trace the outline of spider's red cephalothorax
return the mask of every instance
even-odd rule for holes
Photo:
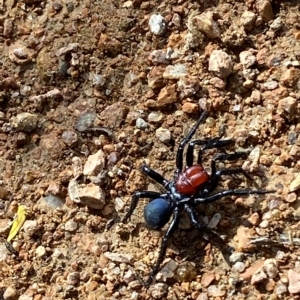
[[[199,191],[199,187],[200,187],[205,183],[209,182],[210,177],[203,167],[202,165],[196,164],[194,165],[186,168],[183,172],[179,173],[178,177],[175,184],[176,190],[181,193],[187,195],[192,195],[195,193]]]

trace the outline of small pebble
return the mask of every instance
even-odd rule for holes
[[[77,132],[71,131],[64,131],[62,135],[62,139],[64,143],[70,147],[74,147],[77,143],[78,139],[78,137],[76,133]]]
[[[86,112],[79,116],[79,117],[76,123],[75,127],[78,131],[82,132],[86,130],[90,127],[92,127],[92,125],[96,117],[96,113],[92,112]]]
[[[96,152],[96,153],[89,156],[84,166],[83,173],[85,175],[98,175],[103,169],[105,165],[105,154],[101,149]]]
[[[250,229],[246,227],[242,226],[240,226],[237,230],[237,239],[238,241],[237,250],[241,252],[247,252],[253,249],[254,246],[251,244],[250,243],[251,240],[249,239],[251,238]]]
[[[132,281],[128,284],[128,287],[131,289],[137,289],[141,288],[142,284],[140,280],[134,280]]]
[[[194,16],[191,21],[192,21],[192,28],[188,28],[193,32],[200,31],[204,33],[207,37],[212,38],[216,38],[220,36],[220,30],[219,30],[217,22],[214,20],[212,12],[205,12],[201,14]]]
[[[264,263],[264,270],[266,274],[267,274],[269,278],[273,279],[277,276],[278,272],[277,262],[276,259],[266,259]]]
[[[180,78],[177,84],[178,88],[178,89],[181,93],[180,94],[181,98],[183,98],[190,97],[194,95],[199,91],[200,87],[199,79],[195,76],[185,76]]]
[[[275,286],[275,281],[272,279],[268,278],[264,283],[264,285],[266,289],[268,292],[272,292],[274,290]]]
[[[48,206],[55,209],[55,208],[59,208],[63,206],[64,203],[60,197],[50,194],[45,197],[44,196],[44,200]]]
[[[181,263],[177,268],[175,272],[175,276],[178,282],[188,282],[192,281],[196,278],[197,274],[197,269],[196,271],[195,265],[190,262],[186,261],[186,262]]]
[[[72,272],[68,274],[67,279],[67,284],[74,286],[78,284],[80,280],[80,273],[78,272]]]
[[[128,270],[123,277],[124,282],[127,284],[128,284],[133,281],[134,281],[136,277],[134,273],[133,274],[132,270]]]
[[[245,30],[249,31],[253,29],[254,25],[255,25],[256,15],[254,12],[250,11],[244,11],[242,15],[241,16],[241,21],[245,29]]]
[[[25,46],[18,43],[14,44],[12,44],[9,48],[8,55],[10,59],[10,60],[19,65],[25,64],[31,61],[32,57],[32,54],[29,49]]]
[[[268,228],[269,226],[269,221],[268,220],[264,220],[258,225],[262,228]]]
[[[149,290],[148,291],[153,298],[156,299],[162,299],[167,294],[168,290],[168,285],[164,283],[157,283],[155,284],[150,286]]]
[[[225,52],[221,50],[213,50],[210,56],[209,61],[209,71],[213,72],[217,77],[221,78],[225,78],[231,74],[233,69],[233,63],[231,57]]]
[[[277,88],[279,84],[278,83],[277,81],[271,80],[273,81],[268,81],[263,84],[264,88],[268,90],[273,90]]]
[[[274,17],[273,11],[272,10],[272,6],[270,2],[271,1],[265,0],[260,0],[256,1],[256,8],[260,16],[264,22],[268,22],[272,20]]]
[[[116,197],[115,200],[115,208],[117,212],[123,211],[125,204],[123,200],[119,197]]]
[[[152,14],[149,20],[149,24],[150,30],[153,34],[157,35],[161,35],[165,32],[166,28],[166,22],[164,18],[161,15],[157,14]]]
[[[253,87],[255,83],[254,81],[250,79],[246,79],[243,83],[243,87],[244,87],[249,89]]]
[[[232,264],[235,264],[237,262],[241,262],[244,258],[244,253],[240,252],[234,252],[230,255],[229,259]]]
[[[212,229],[216,228],[218,224],[221,219],[221,214],[217,213],[211,218],[211,219],[208,225],[208,227]]]
[[[199,294],[199,296],[195,299],[198,300],[209,300],[208,295],[207,293],[203,293]]]
[[[199,105],[195,103],[189,102],[185,102],[182,106],[182,111],[188,114],[197,114],[199,111]]]
[[[92,82],[93,85],[97,87],[101,87],[105,85],[106,80],[104,76],[100,74],[90,73],[89,78]]]
[[[165,106],[176,103],[177,99],[176,83],[165,87],[161,89],[158,95],[156,103],[159,108],[165,107]]]
[[[167,55],[165,51],[161,50],[155,50],[151,52],[148,58],[154,64],[167,64],[168,62]]]
[[[261,282],[267,278],[267,276],[265,272],[264,271],[263,267],[260,268],[252,275],[251,280],[251,284],[254,285],[260,282]]]
[[[164,115],[162,113],[158,112],[151,112],[148,116],[148,121],[151,123],[159,123],[163,121]]]
[[[289,271],[288,269],[288,282],[289,280],[288,291],[292,294],[299,294],[300,292],[300,273],[293,271],[295,270],[290,269]]]
[[[281,18],[279,17],[275,19],[274,19],[272,23],[270,24],[270,28],[275,31],[279,31],[283,26],[283,22]]]
[[[300,174],[297,174],[293,181],[290,183],[289,187],[289,191],[292,192],[293,192],[299,189],[300,187]]]
[[[280,281],[279,280],[276,284],[275,289],[275,291],[274,291],[276,295],[282,295],[286,293],[287,293],[288,289],[286,285]]]
[[[212,285],[208,287],[207,292],[208,290],[208,295],[212,297],[222,297],[226,295],[226,290],[222,289],[220,286],[214,285]]]
[[[278,106],[285,114],[288,118],[293,118],[297,113],[297,100],[293,97],[289,97],[291,96],[284,98],[279,100],[278,102]]]
[[[144,130],[145,129],[148,127],[148,123],[143,119],[142,118],[138,118],[136,121],[136,128]]]
[[[168,129],[162,128],[161,127],[156,130],[156,136],[161,142],[165,143],[169,143],[171,140],[171,133]]]
[[[181,64],[174,64],[176,65],[171,65],[167,66],[163,74],[163,78],[172,80],[176,79],[180,79],[181,77],[185,77],[187,74],[187,69],[185,65]]]
[[[12,118],[11,121],[12,126],[18,130],[22,131],[29,132],[33,131],[37,126],[38,120],[38,115],[30,113],[25,112],[19,114],[15,117]]]
[[[35,220],[26,220],[23,225],[23,227],[22,227],[24,231],[28,236],[32,236],[39,230],[38,226],[38,222]]]
[[[86,205],[91,208],[98,209],[102,209],[106,203],[105,198],[106,198],[105,191],[101,189],[102,188],[98,185],[92,183],[79,185],[76,180],[77,179],[73,179],[69,181],[68,189],[68,193],[71,200],[77,203],[82,203],[80,204]]]
[[[77,231],[76,230],[78,226],[78,223],[73,220],[68,220],[65,224],[65,230],[71,232]]]
[[[218,77],[214,77],[210,79],[209,82],[211,85],[218,89],[223,90],[225,89],[226,85],[226,80],[224,80]]]
[[[236,272],[240,273],[244,272],[245,268],[245,264],[242,262],[237,262],[232,266],[232,270]]]
[[[46,248],[43,246],[38,246],[35,251],[37,257],[43,257],[46,253]]]
[[[239,55],[240,61],[242,64],[244,68],[248,68],[255,64],[256,60],[256,56],[250,51],[248,50],[246,51],[242,51]]]
[[[158,280],[162,280],[162,281],[166,282],[168,278],[172,278],[174,277],[174,273],[178,266],[178,263],[174,260],[171,259],[159,272],[156,277]]]
[[[124,263],[131,264],[133,261],[133,256],[129,254],[116,253],[110,252],[105,252],[104,255],[105,257],[114,262],[120,263]]]
[[[291,193],[287,195],[285,199],[287,201],[285,202],[291,203],[295,202],[297,199],[297,194],[295,193]]]
[[[201,285],[206,288],[207,287],[215,280],[215,276],[214,273],[208,272],[207,272],[203,274],[201,278]]]
[[[254,226],[258,225],[259,223],[260,217],[258,213],[256,212],[252,214],[248,219],[249,223]]]
[[[3,294],[3,299],[6,300],[14,300],[18,298],[18,292],[14,287],[10,286],[8,286],[5,290]]]

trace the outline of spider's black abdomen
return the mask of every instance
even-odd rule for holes
[[[145,206],[144,211],[144,217],[147,224],[150,228],[155,229],[161,229],[169,220],[172,214],[173,210],[173,209],[169,202],[165,199],[161,198],[157,198],[152,201]]]

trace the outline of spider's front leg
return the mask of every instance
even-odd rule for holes
[[[248,180],[253,181],[253,178],[243,169],[241,167],[224,169],[217,170],[216,166],[216,162],[219,161],[232,161],[240,159],[246,159],[248,155],[248,153],[244,152],[235,152],[230,154],[224,153],[220,153],[215,156],[212,160],[211,165],[211,179],[209,187],[207,189],[208,193],[209,193],[215,190],[220,180],[222,175],[228,175],[243,174]]]
[[[198,153],[197,164],[202,164],[202,155],[205,150],[216,148],[222,148],[234,144],[235,141],[233,139],[221,140],[218,136],[217,138],[213,138],[204,140],[195,140],[190,143],[189,144],[187,149],[186,158],[186,165],[189,167],[193,165],[193,161],[194,157],[193,153],[196,145],[201,146],[202,146],[199,151]]]
[[[141,168],[142,172],[158,183],[165,187],[168,191],[170,184],[171,183],[160,174],[152,169],[146,165],[143,165]]]
[[[187,145],[195,133],[200,124],[205,118],[207,115],[207,111],[203,111],[203,112],[200,116],[196,124],[195,124],[187,135],[187,136],[183,138],[179,145],[177,152],[176,159],[176,170],[174,175],[174,179],[177,179],[178,175],[182,170],[183,168],[183,154],[185,146]]]

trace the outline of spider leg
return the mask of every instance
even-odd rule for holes
[[[200,223],[198,220],[196,211],[191,207],[188,205],[186,203],[184,207],[191,219],[192,224],[203,233],[203,238],[208,241],[212,241],[211,240],[219,247],[221,251],[229,249],[232,250],[232,248],[228,246],[220,236],[205,225]]]
[[[239,195],[261,194],[273,193],[276,191],[272,190],[253,190],[249,189],[239,190],[232,189],[228,190],[222,191],[216,194],[203,198],[195,198],[194,201],[195,204],[201,204],[205,203],[205,204],[214,202],[226,196]]]
[[[143,165],[142,168],[142,172],[158,183],[162,185],[167,189],[169,189],[170,182],[163,177],[163,176],[146,165]]]
[[[127,222],[128,220],[131,216],[137,205],[139,199],[142,198],[148,198],[153,199],[158,198],[163,196],[160,193],[151,191],[138,191],[133,194],[133,195],[129,210],[128,211],[122,221],[123,222]]]
[[[153,281],[159,270],[159,268],[164,259],[166,252],[169,238],[172,236],[177,227],[179,223],[180,216],[178,207],[175,207],[173,214],[173,218],[170,225],[167,230],[163,238],[160,249],[158,257],[154,266],[145,284],[146,287],[150,286]]]
[[[220,153],[215,156],[212,160],[211,165],[211,182],[207,192],[211,192],[215,190],[222,175],[227,175],[242,174],[249,180],[253,181],[253,179],[244,169],[240,168],[235,168],[216,170],[216,162],[225,160],[232,161],[242,158],[242,159],[246,159],[248,155],[248,153],[244,152],[237,152],[233,153],[229,153],[231,154],[224,153]]]
[[[193,155],[194,149],[196,145],[203,145],[203,146],[199,151],[198,155],[197,164],[201,164],[202,162],[202,155],[204,150],[216,148],[220,148],[225,147],[234,143],[235,141],[232,139],[222,140],[221,141],[219,137],[214,138],[205,140],[196,140],[191,142],[188,146],[186,156],[186,165],[189,167],[193,165]]]
[[[182,140],[179,145],[176,157],[176,169],[174,177],[174,179],[176,179],[179,173],[182,171],[183,167],[183,154],[184,148],[188,143],[191,139],[192,137],[195,133],[200,124],[206,116],[207,115],[207,111],[203,111],[203,112],[200,116],[197,122],[192,128],[186,137],[182,139]]]

